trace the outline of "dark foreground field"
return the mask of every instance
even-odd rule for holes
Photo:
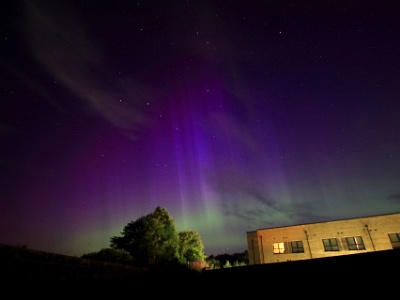
[[[65,296],[69,293],[81,293],[85,290],[88,296],[116,296],[128,293],[134,298],[139,295],[152,296],[173,296],[184,299],[196,297],[212,298],[218,296],[245,296],[258,295],[286,297],[310,297],[314,299],[335,296],[339,297],[352,296],[370,296],[374,293],[379,293],[379,298],[385,295],[397,295],[400,282],[400,250],[392,250],[303,261],[284,262],[264,265],[243,266],[216,270],[194,271],[184,269],[178,270],[144,269],[110,263],[99,262],[12,246],[0,245],[0,280],[3,290],[11,289],[15,294],[39,292],[43,294],[58,291],[52,296]]]

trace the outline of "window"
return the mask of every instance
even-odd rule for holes
[[[389,238],[391,242],[392,246],[394,249],[399,248],[400,248],[400,233],[391,233],[393,234],[389,234]]]
[[[291,244],[292,253],[304,253],[304,251],[303,242],[301,241],[292,241]]]
[[[365,250],[365,246],[363,242],[363,240],[361,236],[356,236],[354,237],[346,237],[346,241],[348,245],[350,251],[351,250]]]
[[[338,243],[336,238],[332,238],[328,239],[322,239],[325,251],[339,251],[339,248]]]
[[[281,243],[274,243],[273,246],[273,252],[274,254],[278,254],[285,253],[285,247],[283,242],[279,242]]]

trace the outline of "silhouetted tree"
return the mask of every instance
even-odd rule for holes
[[[191,230],[187,230],[178,233],[179,239],[179,249],[180,259],[184,264],[188,264],[188,263],[197,261],[201,262],[205,260],[206,256],[203,251],[204,247],[199,233]]]
[[[82,255],[81,258],[89,259],[93,260],[102,261],[112,262],[124,264],[128,264],[132,263],[133,259],[131,255],[126,251],[122,249],[104,248],[97,252],[93,252]]]
[[[129,222],[124,228],[121,237],[115,236],[111,238],[111,247],[115,249],[123,249],[130,253],[136,266],[143,266],[167,264],[174,264],[179,263],[180,259],[179,252],[179,238],[175,226],[175,222],[170,216],[167,210],[158,206],[153,212],[134,221]]]
[[[248,265],[249,262],[248,257],[248,252],[246,249],[245,251],[241,253],[227,254],[219,254],[215,256],[211,255],[206,258],[206,260],[209,264],[211,269],[227,268],[239,266],[243,266]]]

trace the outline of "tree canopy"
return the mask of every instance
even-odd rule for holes
[[[94,252],[82,255],[82,258],[90,259],[95,260],[102,261],[106,261],[124,264],[130,264],[132,260],[131,256],[127,251],[120,249],[106,248],[104,248],[97,252]]]
[[[166,264],[184,264],[198,260],[204,260],[206,256],[203,252],[203,246],[199,233],[192,231],[184,231],[178,233],[175,226],[175,222],[171,217],[166,209],[158,206],[154,211],[147,215],[141,217],[135,221],[129,222],[123,229],[122,236],[117,236],[111,237],[110,242],[111,248],[125,250],[132,256],[134,264],[138,266],[144,266]]]
[[[179,252],[181,261],[185,263],[196,261],[201,261],[205,260],[206,256],[203,251],[204,247],[199,233],[191,230],[187,230],[178,233],[179,239]]]

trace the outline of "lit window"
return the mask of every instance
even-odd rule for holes
[[[304,253],[304,251],[303,242],[301,241],[292,241],[291,244],[292,253]]]
[[[276,254],[285,253],[285,249],[284,244],[283,242],[279,243],[274,243],[273,246],[273,253]]]
[[[395,250],[395,248],[400,248],[400,233],[391,233],[393,234],[389,234],[389,238],[391,242],[392,246]]]
[[[358,236],[354,237],[346,237],[347,245],[348,243],[349,250],[365,250],[365,246],[363,242],[363,240],[361,236]]]
[[[336,238],[332,238],[328,239],[322,239],[325,251],[339,251],[339,246]]]

